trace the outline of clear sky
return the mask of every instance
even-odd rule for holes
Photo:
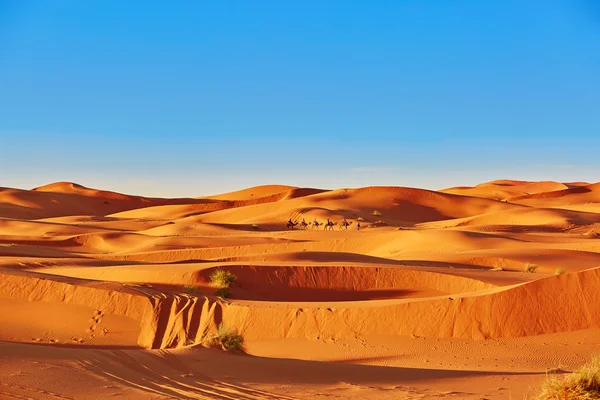
[[[599,181],[600,169],[600,0],[540,0],[270,1],[41,1],[0,0],[0,186],[29,188],[55,181],[73,181],[88,186],[146,195],[196,196],[273,183],[325,188],[394,185],[435,189],[503,178],[531,180]]]

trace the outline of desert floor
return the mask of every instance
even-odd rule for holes
[[[533,395],[547,375],[570,372],[600,350],[600,184],[507,181],[506,180],[436,191],[397,187],[325,190],[279,186],[263,186],[210,197],[174,199],[147,198],[91,189],[71,183],[58,183],[30,190],[0,189],[0,399],[336,399],[523,399]],[[238,353],[203,346],[203,340],[222,324],[237,329],[244,338],[245,353]],[[208,277],[219,267],[238,276],[227,299],[219,298]],[[335,223],[332,230],[314,229],[313,219],[323,223],[328,218]],[[312,224],[288,229],[285,222],[304,220]],[[344,217],[352,224],[345,231],[339,228]]]

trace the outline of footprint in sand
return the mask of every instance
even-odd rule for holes
[[[96,329],[98,324],[100,324],[104,315],[102,311],[100,310],[96,310],[95,309],[94,314],[90,320],[88,321],[92,323],[92,324],[86,331],[86,333],[90,333],[89,338],[92,339],[96,336],[95,335]],[[108,329],[104,328],[103,330],[102,328],[102,335],[106,335],[108,333]]]

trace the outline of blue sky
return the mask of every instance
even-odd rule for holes
[[[273,183],[326,188],[393,185],[438,189],[502,178],[599,181],[600,163],[600,3],[594,0],[464,1],[188,1],[0,1],[0,186],[28,188],[59,180],[130,193],[164,196],[196,196]]]

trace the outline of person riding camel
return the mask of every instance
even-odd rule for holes
[[[288,222],[289,225],[294,225],[293,221],[292,223],[291,217]]]
[[[344,219],[342,223],[343,227],[344,226],[348,225],[348,223],[345,217],[344,218]]]

